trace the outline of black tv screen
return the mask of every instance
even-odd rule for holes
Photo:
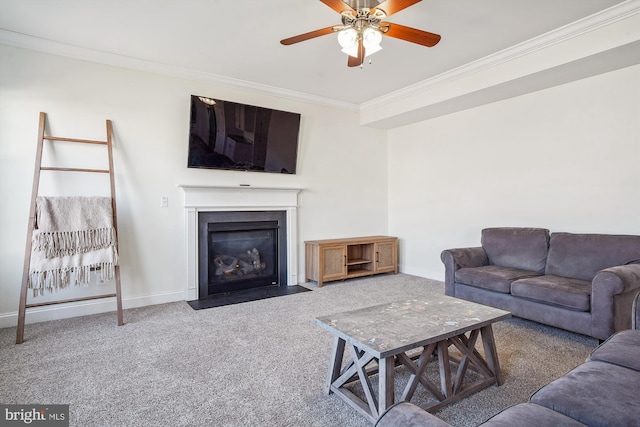
[[[191,100],[190,130],[188,156],[188,167],[251,171],[259,171],[292,174],[296,173],[297,152],[300,123],[300,114],[192,95]]]

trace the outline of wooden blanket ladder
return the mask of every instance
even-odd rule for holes
[[[38,195],[41,170],[68,172],[95,173],[108,174],[110,179],[110,188],[113,216],[113,224],[116,234],[116,246],[118,236],[114,171],[113,166],[111,121],[106,119],[106,126],[107,140],[103,141],[45,136],[46,113],[41,112],[39,118],[39,127],[35,166],[26,243],[21,291],[20,296],[16,343],[21,344],[24,340],[25,317],[27,309],[38,307],[97,299],[116,297],[118,326],[123,326],[123,317],[120,276],[120,270],[118,265],[115,266],[114,276],[115,280],[115,293],[36,303],[27,303],[28,282],[31,259],[32,243],[32,238],[36,222],[36,199]],[[42,166],[43,145],[45,140],[50,141],[62,141],[74,143],[107,145],[108,169],[94,169],[51,167]]]

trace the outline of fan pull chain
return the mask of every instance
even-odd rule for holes
[[[362,61],[360,65],[360,68],[363,69],[364,67],[364,61]],[[370,66],[372,63],[372,58],[369,57],[369,62],[368,62]]]

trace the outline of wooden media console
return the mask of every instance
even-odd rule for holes
[[[324,282],[390,272],[398,273],[398,238],[388,236],[370,236],[366,237],[305,241],[305,260],[306,268],[305,281],[315,280],[320,288]]]

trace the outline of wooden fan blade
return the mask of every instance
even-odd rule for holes
[[[333,33],[333,25],[322,29],[320,29],[281,40],[280,43],[284,45],[289,45],[304,41],[321,36]]]
[[[440,35],[397,24],[387,22],[383,22],[379,24],[382,27],[389,25],[389,29],[384,35],[418,44],[429,47],[435,46],[441,39]]]
[[[349,55],[348,58],[348,66],[351,67],[355,67],[360,66],[363,64],[364,60],[365,51],[362,40],[361,38],[358,42],[358,56],[357,58]]]
[[[385,12],[387,16],[391,15],[400,11],[421,1],[422,0],[386,0],[373,9],[380,9]]]
[[[350,10],[355,10],[343,1],[341,0],[319,0],[323,3],[338,13],[342,13],[343,11]]]

